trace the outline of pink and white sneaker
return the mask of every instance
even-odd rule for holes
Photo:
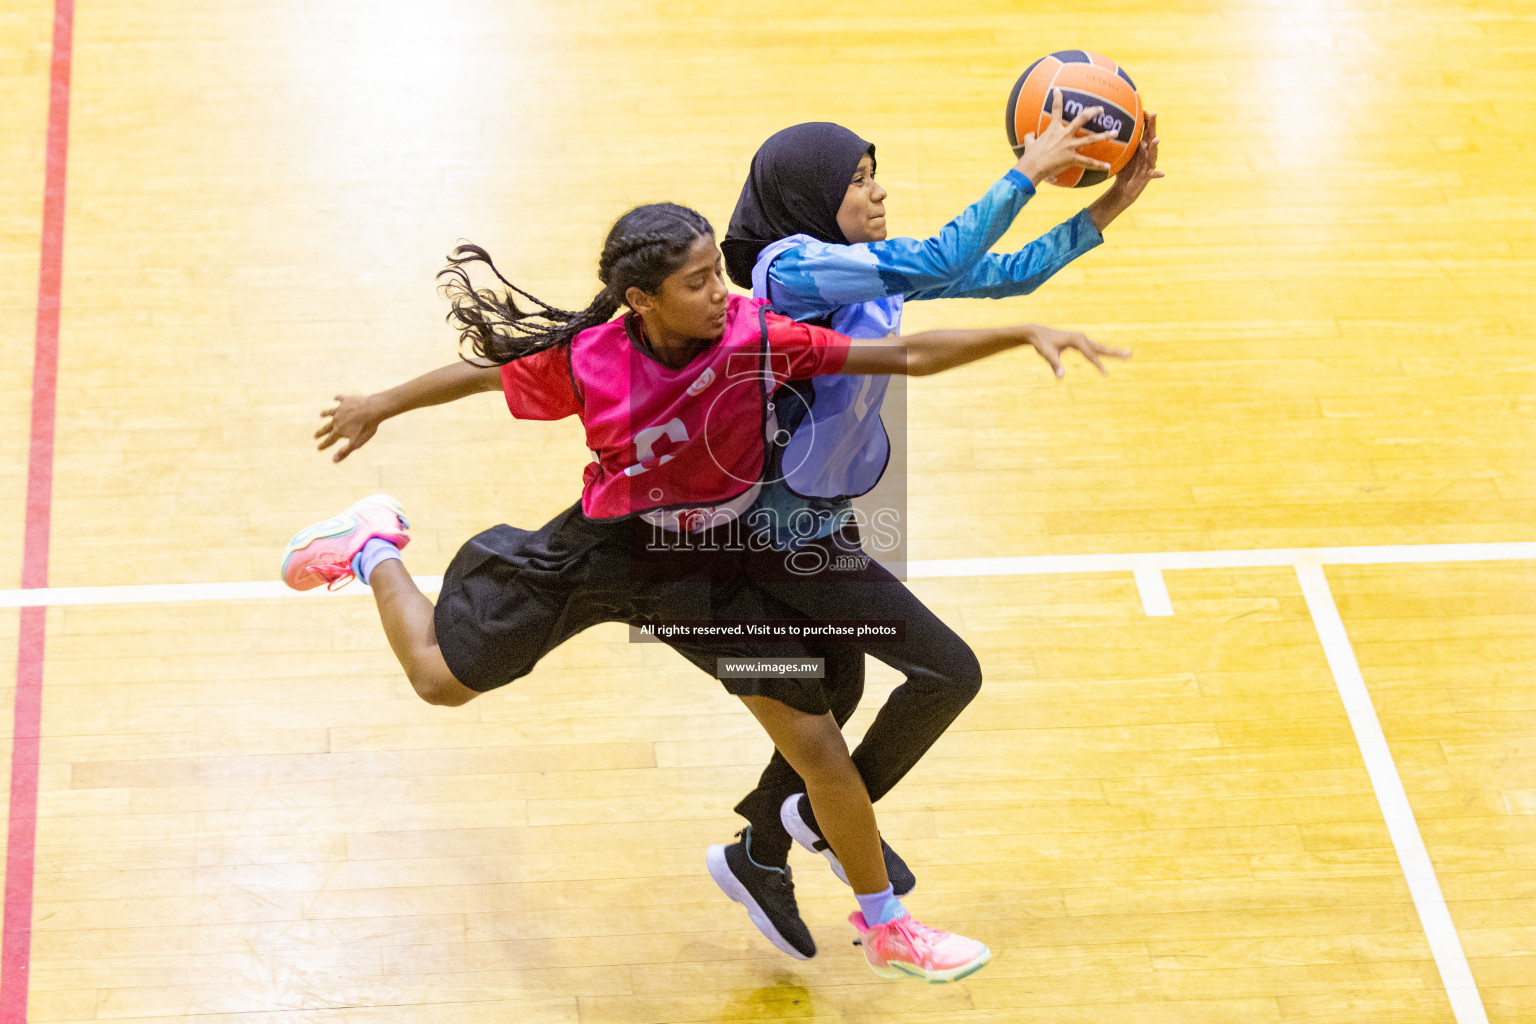
[[[978,941],[923,925],[909,915],[883,924],[869,926],[861,911],[855,911],[848,919],[860,933],[864,954],[871,970],[884,977],[912,976],[936,983],[957,981],[978,971],[990,961],[991,951]]]
[[[403,549],[409,542],[409,525],[398,502],[390,496],[379,494],[364,498],[339,515],[312,525],[298,532],[289,542],[282,561],[282,576],[288,586],[297,590],[307,590],[325,584],[330,589],[337,589],[353,578],[352,560],[371,538],[379,537]]]

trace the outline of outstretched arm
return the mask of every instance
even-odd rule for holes
[[[1031,293],[1075,259],[1102,243],[1104,229],[1139,198],[1149,182],[1165,175],[1157,169],[1158,144],[1156,112],[1149,112],[1142,140],[1136,153],[1114,179],[1113,185],[1076,216],[1015,252],[1003,255],[986,254],[962,277],[944,286],[920,290],[907,296],[911,300],[934,298],[1001,298]]]
[[[332,457],[338,463],[370,440],[384,420],[414,409],[453,401],[475,393],[502,390],[501,366],[482,367],[461,360],[418,377],[391,389],[371,395],[337,395],[335,406],[322,412],[327,421],[314,435],[319,441],[318,448],[323,451],[340,441],[346,442]]]
[[[948,287],[976,264],[1006,231],[1036,190],[1031,182],[1013,169],[990,187],[984,195],[929,239],[901,238],[854,244],[808,241],[787,250],[774,261],[768,271],[768,297],[778,311],[800,320],[822,316],[839,306]]]
[[[930,239],[901,238],[854,244],[809,242],[784,252],[768,270],[768,296],[775,309],[797,319],[816,318],[839,306],[893,296],[947,289],[963,278],[1003,235],[1035,192],[1035,184],[1073,165],[1103,169],[1106,165],[1079,152],[1082,147],[1112,137],[1112,133],[1077,134],[1087,120],[1101,112],[1097,107],[1084,109],[1070,123],[1062,119],[1062,97],[1057,89],[1050,126],[1039,137],[1029,136],[1019,163],[981,197]]]
[[[1065,331],[1033,323],[1007,328],[934,330],[907,336],[892,336],[881,339],[853,339],[846,360],[839,372],[847,374],[900,374],[910,376],[932,375],[1022,345],[1032,346],[1051,367],[1058,379],[1065,374],[1060,355],[1067,349],[1075,349],[1103,374],[1108,375],[1100,357],[1130,359],[1131,351],[1098,344],[1079,332]]]
[[[1002,298],[1031,293],[1074,260],[1102,243],[1103,238],[1089,207],[1012,254],[986,254],[962,277],[942,287],[921,290],[906,296],[910,300],[937,298]]]

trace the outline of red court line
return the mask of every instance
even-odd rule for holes
[[[56,0],[52,48],[40,273],[36,329],[22,579],[22,588],[47,587],[54,444],[74,0]],[[30,607],[21,610],[15,701],[3,924],[0,936],[0,1024],[26,1024],[32,918],[46,607]]]

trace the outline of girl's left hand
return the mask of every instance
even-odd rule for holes
[[[1063,377],[1065,372],[1061,360],[1061,352],[1074,348],[1103,375],[1108,376],[1100,357],[1106,357],[1123,360],[1131,358],[1131,350],[1106,346],[1092,340],[1082,333],[1041,326],[1035,328],[1030,337],[1029,343],[1051,367],[1057,379]]]
[[[1128,206],[1138,198],[1149,182],[1165,176],[1157,167],[1159,139],[1157,135],[1157,112],[1147,112],[1142,138],[1135,153],[1117,175],[1107,195],[1113,195],[1122,206]]]

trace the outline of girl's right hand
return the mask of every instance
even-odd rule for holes
[[[1116,138],[1114,130],[1078,136],[1077,132],[1091,119],[1102,113],[1103,108],[1098,106],[1082,109],[1070,123],[1065,123],[1062,117],[1063,101],[1060,88],[1053,90],[1054,96],[1050,124],[1041,134],[1030,133],[1024,138],[1025,151],[1015,168],[1037,185],[1074,166],[1107,171],[1111,165],[1081,154],[1080,149],[1085,146]]]
[[[340,440],[347,442],[333,456],[333,463],[341,461],[373,437],[379,425],[385,417],[376,412],[371,396],[361,395],[336,395],[336,406],[320,413],[329,420],[313,436],[319,440],[318,449],[325,450]]]

